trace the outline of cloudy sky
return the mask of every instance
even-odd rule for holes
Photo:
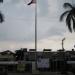
[[[25,48],[34,48],[35,44],[34,46],[34,38],[35,40],[34,35],[35,37],[34,33],[36,32],[34,32],[35,28],[34,30],[35,24],[35,4],[28,6],[27,3],[28,3],[32,0],[4,0],[4,3],[2,4],[0,4],[0,9],[4,15],[5,19],[5,22],[1,24],[0,25],[0,51],[4,50],[9,49],[13,51],[16,49]],[[37,24],[38,40],[38,50],[41,50],[45,48],[49,48],[55,50],[63,48],[61,46],[61,41],[65,36],[66,40],[64,42],[64,47],[65,49],[69,49],[69,50],[73,48],[74,48],[75,40],[75,34],[74,32],[72,33],[69,32],[68,29],[65,24],[65,20],[62,22],[59,21],[60,15],[66,10],[63,8],[63,4],[66,2],[70,2],[68,3],[74,4],[75,2],[74,0],[36,0],[38,1],[37,4],[37,9],[38,7],[37,14],[38,14],[37,17]]]

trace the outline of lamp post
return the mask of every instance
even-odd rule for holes
[[[64,42],[65,38],[63,38],[62,41],[62,50],[64,50]]]

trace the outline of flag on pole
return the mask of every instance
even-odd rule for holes
[[[31,2],[27,4],[30,5],[34,3],[36,3],[36,0],[31,0]]]

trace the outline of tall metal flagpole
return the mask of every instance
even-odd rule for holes
[[[37,0],[31,0],[31,2],[27,4],[30,5],[34,3],[35,3],[35,66],[37,65]],[[35,68],[36,68],[37,67],[35,67]]]
[[[35,67],[37,64],[37,0],[36,0],[35,7],[35,62],[36,60],[35,64],[36,63]]]
[[[31,0],[31,2],[27,4],[30,5],[34,3],[35,3],[35,61],[37,58],[37,0]]]
[[[37,53],[37,0],[36,0],[35,9],[35,50]]]

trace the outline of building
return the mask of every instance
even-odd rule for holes
[[[35,49],[31,49],[28,51],[27,52],[27,48],[22,48],[20,49],[15,51],[15,53],[12,52],[8,50],[3,52],[0,52],[0,68],[1,72],[4,71],[2,72],[6,71],[11,72],[9,71],[15,72],[13,71],[19,72],[17,71],[24,72],[33,72],[34,70],[43,71],[63,71],[70,70],[72,68],[74,71],[75,67],[74,65],[75,61],[75,52],[74,50],[70,51],[67,51],[59,50],[55,52],[51,51],[51,49],[45,49],[42,51],[41,52],[39,51],[36,52]]]

